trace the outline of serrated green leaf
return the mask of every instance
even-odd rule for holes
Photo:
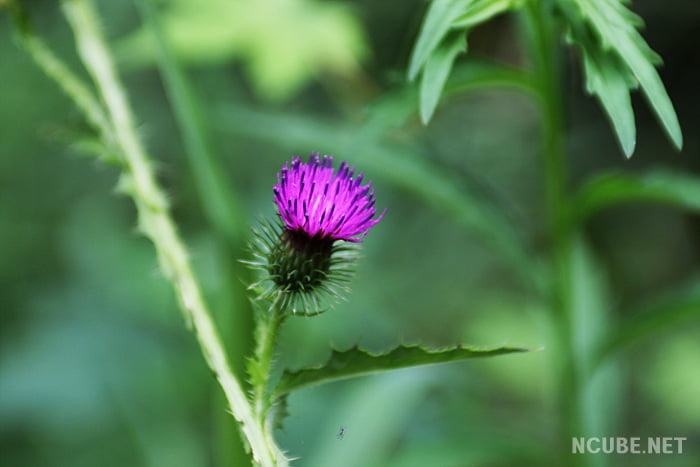
[[[626,65],[636,81],[638,81],[644,93],[676,148],[682,149],[682,134],[675,111],[655,67],[660,61],[658,54],[654,53],[639,33],[636,28],[642,25],[641,19],[626,8],[621,0],[601,0],[594,2],[587,0],[573,0],[579,10],[578,14],[568,13],[568,20],[573,25],[579,24],[582,16],[595,33],[599,40],[603,49],[615,52]],[[564,12],[569,11],[567,3],[561,3]]]
[[[434,0],[431,4],[427,12],[417,41],[410,60],[408,76],[409,81],[413,81],[416,77],[419,71],[427,61],[430,56],[449,31],[454,20],[464,13],[471,0]]]
[[[616,172],[604,174],[591,180],[580,189],[575,201],[575,219],[579,222],[583,221],[594,213],[602,209],[619,204],[633,202],[654,202],[674,205],[691,211],[700,212],[700,178],[693,175],[665,170],[655,170],[642,175]]]
[[[457,346],[453,348],[440,350],[430,350],[416,345],[411,346],[399,346],[385,353],[379,354],[374,354],[356,347],[343,351],[334,350],[328,360],[320,366],[302,369],[297,371],[285,371],[281,378],[275,391],[277,397],[305,387],[378,372],[421,365],[450,362],[481,357],[485,357],[529,351],[528,349],[512,347],[504,347],[492,349],[480,349]]]
[[[447,38],[441,43],[429,58],[425,65],[420,87],[420,112],[422,123],[427,124],[434,112],[445,84],[450,73],[454,61],[457,55],[466,51],[466,38],[464,32],[460,31],[456,31],[449,34]]]

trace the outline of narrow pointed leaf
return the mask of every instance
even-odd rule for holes
[[[672,104],[660,78],[653,65],[643,55],[639,48],[628,42],[622,42],[619,47],[620,53],[640,83],[641,87],[661,122],[666,132],[678,150],[682,149],[683,143],[683,138],[678,119]],[[637,34],[640,40],[642,37]]]
[[[426,63],[421,81],[420,92],[420,109],[421,119],[424,124],[428,123],[437,105],[445,84],[452,68],[453,63],[457,55],[466,51],[466,40],[465,33],[461,31],[457,31],[451,33],[438,47],[430,57]]]
[[[619,57],[611,51],[604,50],[600,44],[593,38],[588,29],[573,23],[567,37],[568,42],[577,45],[581,50],[583,57],[586,80],[586,87],[589,94],[596,96],[608,115],[622,149],[627,158],[631,157],[636,143],[636,131],[633,111],[630,99],[629,90],[636,87],[638,83]]]
[[[574,0],[574,4],[578,7],[578,12],[571,11],[566,2],[559,3],[567,14],[569,22],[576,27],[581,25],[581,17],[592,29],[598,38],[603,49],[615,52],[628,68],[634,79],[638,82],[668,135],[678,150],[682,148],[682,134],[674,108],[655,67],[660,62],[660,58],[648,45],[636,29],[643,24],[639,17],[626,8],[622,0],[601,0],[594,2],[587,0]]]
[[[424,124],[429,121],[436,107],[457,55],[466,51],[466,36],[470,28],[520,3],[518,0],[463,0],[459,1],[435,0],[428,12],[420,35],[416,44],[409,68],[409,81],[414,79],[422,68],[423,74],[420,87],[420,109],[421,119]]]
[[[431,4],[426,15],[423,25],[411,57],[409,68],[408,77],[409,81],[413,81],[430,56],[449,31],[454,20],[462,14],[471,0],[434,0]]]
[[[617,71],[612,56],[602,56],[598,62],[593,58],[585,60],[587,69],[589,92],[597,95],[612,124],[624,154],[628,158],[632,157],[636,144],[636,131],[634,117],[627,82],[622,74]]]
[[[513,347],[505,347],[490,349],[480,349],[457,346],[453,348],[441,350],[431,350],[415,345],[413,346],[400,346],[382,354],[374,354],[356,347],[343,351],[334,350],[328,360],[320,366],[302,369],[297,371],[285,371],[275,391],[275,396],[279,397],[292,391],[310,386],[348,378],[396,369],[422,365],[440,363],[529,351],[528,349]]]

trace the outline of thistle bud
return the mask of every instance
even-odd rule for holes
[[[251,287],[259,290],[258,298],[270,298],[281,296],[292,313],[311,315],[321,313],[328,304],[328,298],[337,298],[352,276],[352,266],[357,256],[358,245],[373,226],[381,220],[385,212],[376,217],[374,193],[369,184],[362,185],[362,173],[355,176],[353,168],[343,161],[337,171],[332,168],[333,158],[312,153],[307,164],[298,157],[285,164],[277,175],[277,183],[272,190],[281,222],[276,225],[265,224],[256,234],[257,240],[252,249],[257,261],[247,263],[263,272],[263,278]]]

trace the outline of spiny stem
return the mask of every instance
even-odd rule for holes
[[[279,292],[269,309],[264,311],[260,310],[257,321],[256,336],[256,348],[254,357],[249,367],[249,371],[253,388],[254,407],[255,413],[259,420],[264,423],[271,405],[269,390],[269,385],[274,355],[274,350],[279,330],[287,314],[283,292]]]
[[[105,103],[114,133],[116,144],[125,161],[126,179],[126,190],[132,197],[137,207],[140,227],[155,245],[160,266],[165,274],[172,282],[185,316],[192,324],[206,362],[212,370],[223,389],[235,418],[240,422],[242,431],[250,444],[255,461],[263,466],[286,465],[285,457],[264,432],[264,428],[255,417],[238,381],[232,373],[214,323],[201,295],[200,288],[193,274],[186,250],[171,219],[165,197],[155,179],[150,161],[137,134],[131,111],[121,84],[118,79],[110,54],[98,27],[97,16],[89,0],[63,0],[62,5],[64,13],[74,31],[78,51],[88,71],[94,80]]]
[[[258,422],[263,428],[263,433],[269,446],[276,446],[273,435],[274,429],[273,417],[270,413],[273,403],[270,388],[270,380],[274,358],[274,352],[280,327],[287,315],[287,302],[283,292],[279,292],[267,310],[259,310],[257,318],[256,336],[256,348],[254,356],[249,365],[249,373],[253,390],[253,410]]]

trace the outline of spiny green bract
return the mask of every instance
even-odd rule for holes
[[[303,232],[288,230],[278,223],[261,222],[260,229],[253,229],[254,237],[250,247],[254,260],[244,262],[260,273],[258,280],[248,288],[254,291],[256,300],[282,300],[282,308],[294,314],[312,316],[324,312],[342,297],[353,274],[353,268],[359,252],[359,245],[349,242],[313,237],[309,237]]]

